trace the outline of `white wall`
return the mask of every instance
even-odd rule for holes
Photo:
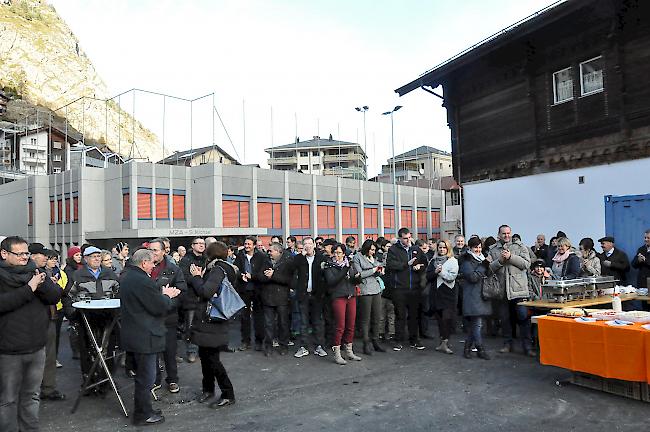
[[[564,231],[575,244],[583,237],[590,237],[596,240],[605,235],[605,195],[633,195],[650,193],[650,158],[510,179],[479,183],[468,183],[463,186],[465,211],[465,226],[467,235],[476,234],[482,236],[495,235],[499,224],[510,224],[514,233],[520,233],[525,244],[532,245],[537,234],[542,233],[546,235],[547,241],[560,230]],[[578,184],[578,176],[584,176],[584,184]]]

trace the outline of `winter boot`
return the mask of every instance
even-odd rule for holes
[[[341,349],[340,345],[338,346],[333,346],[332,349],[334,353],[334,362],[337,364],[341,365],[345,365],[348,363],[343,358],[341,355]]]
[[[373,339],[372,341],[372,345],[375,351],[378,352],[386,352],[386,350],[380,345],[376,339]]]
[[[363,353],[366,355],[372,355],[372,351],[370,347],[370,342],[364,341],[363,344]]]
[[[436,350],[447,354],[453,354],[453,352],[448,345],[448,339],[443,339],[438,347],[436,347]]]
[[[347,343],[349,344],[345,344],[345,350],[346,358],[349,360],[360,361],[363,359],[354,354],[352,347],[352,343]]]
[[[479,358],[486,360],[490,360],[491,358],[483,346],[477,346],[478,354],[477,354]]]
[[[472,358],[471,351],[471,346],[472,344],[466,341],[464,345],[463,354],[463,355],[466,359],[470,359]]]

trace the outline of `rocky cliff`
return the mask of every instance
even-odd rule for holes
[[[114,101],[104,102],[109,97],[107,87],[82,49],[78,40],[53,7],[43,0],[0,0],[0,86],[18,95],[32,104],[53,110],[77,100],[66,109],[59,110],[54,114],[67,118],[70,124],[85,136],[86,140],[93,140],[107,145],[110,149],[127,157],[141,158],[157,161],[163,158],[162,148],[157,137],[129,114],[120,109]]]

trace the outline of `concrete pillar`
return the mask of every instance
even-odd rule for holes
[[[192,196],[192,185],[193,185],[191,168],[188,167],[184,167],[185,177],[185,216],[187,229],[188,228],[192,227],[192,208],[190,204]]]
[[[170,228],[174,228],[173,202],[173,182],[172,169],[172,165],[167,165],[163,168],[167,171],[168,179],[168,187],[169,193],[167,199],[168,199],[169,217],[169,224]]]
[[[318,236],[318,205],[317,182],[317,177],[314,175],[312,175],[312,198],[310,211],[311,215],[312,227],[312,235],[314,239]]]
[[[364,182],[359,180],[359,204],[358,209],[359,207],[358,214],[358,247],[362,244],[365,239],[365,219],[364,208],[365,210],[364,203]]]
[[[384,195],[383,197],[384,189],[384,183],[379,182],[379,191],[378,214],[378,230],[379,236],[385,237],[384,226],[384,216],[383,212],[384,208]]]
[[[137,197],[138,193],[138,183],[137,179],[138,167],[139,162],[133,162],[129,165],[131,166],[129,182],[130,204],[130,229],[138,229]],[[80,189],[82,183],[80,180]],[[84,219],[80,217],[83,220]]]
[[[214,203],[212,208],[213,216],[212,221],[214,221],[214,227],[223,228],[223,218],[222,207],[223,203],[222,164],[212,164],[213,170]]]
[[[152,180],[151,178],[152,184],[152,211],[151,209],[152,217],[152,227],[153,229],[157,228],[157,217],[156,213],[157,203],[156,184],[157,186],[156,179],[156,164],[152,162]]]
[[[342,222],[342,199],[341,182],[341,178],[337,176],[337,190],[336,194],[335,215],[336,237],[340,243],[344,241],[343,237]]]
[[[257,228],[259,227],[258,216],[258,180],[257,169],[252,166],[250,167],[251,173],[252,190],[251,197],[251,210],[249,214],[250,215],[249,224],[250,227]]]
[[[289,174],[286,170],[283,173],[283,208],[282,217],[283,237],[286,239],[290,234],[289,206],[290,192],[289,187],[289,183],[288,178]]]

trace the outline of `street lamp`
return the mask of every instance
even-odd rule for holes
[[[365,105],[361,107],[355,107],[355,110],[363,113],[363,117],[364,139],[364,151],[366,160],[364,166],[365,164],[366,181],[368,178],[368,172],[367,151],[367,146],[366,125],[366,113],[369,109],[369,107]]]
[[[391,125],[391,135],[392,157],[392,176],[394,199],[394,217],[395,233],[396,237],[399,229],[398,224],[397,194],[396,179],[395,151],[394,140],[394,131],[393,114],[397,111],[403,107],[397,104],[393,110],[382,113],[382,115],[390,115]]]

